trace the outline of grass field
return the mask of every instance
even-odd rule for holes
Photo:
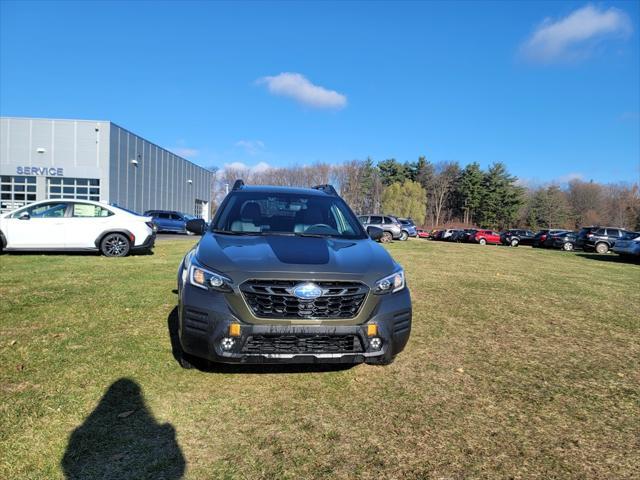
[[[413,333],[406,349],[390,367],[358,366],[350,369],[221,367],[209,371],[181,370],[172,355],[168,325],[175,321],[175,272],[180,259],[193,239],[160,241],[154,255],[114,259],[88,255],[7,255],[0,257],[0,479],[106,478],[201,479],[213,478],[387,478],[391,479],[536,478],[640,478],[640,265],[619,262],[614,255],[599,256],[515,248],[413,241],[389,245],[389,250],[406,268],[414,302]]]

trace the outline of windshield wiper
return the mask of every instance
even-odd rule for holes
[[[216,229],[215,229],[210,230],[214,233],[222,234],[227,235],[262,235],[262,232],[253,232],[235,231]]]

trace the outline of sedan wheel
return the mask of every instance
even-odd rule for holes
[[[510,243],[511,246],[513,247],[517,247],[519,245],[519,241],[516,239],[512,239]]]
[[[106,235],[101,244],[101,252],[108,257],[123,257],[129,254],[130,246],[129,240],[123,234],[115,233]]]
[[[596,252],[600,254],[605,254],[608,252],[609,248],[607,244],[605,243],[598,243],[596,246]]]
[[[572,243],[570,242],[565,242],[562,247],[564,251],[573,251],[574,247]]]
[[[380,240],[381,243],[390,243],[392,240],[392,234],[389,232],[387,232],[385,231],[382,236]]]
[[[406,231],[402,231],[400,236],[400,240],[402,241],[406,241],[408,238],[409,237],[407,232]]]
[[[486,239],[482,238],[479,240],[479,244],[482,245],[486,245],[487,242]]]

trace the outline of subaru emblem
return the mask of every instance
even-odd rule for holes
[[[300,299],[305,300],[313,300],[319,297],[323,294],[323,290],[316,284],[311,282],[295,285],[290,292],[295,296]]]

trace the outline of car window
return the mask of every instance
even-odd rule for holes
[[[50,202],[48,203],[42,204],[23,209],[17,212],[12,215],[13,218],[19,218],[24,212],[28,213],[31,218],[57,218],[64,217],[67,207],[67,203],[63,202]]]
[[[607,233],[609,236],[613,236],[616,237],[620,236],[620,231],[617,229],[607,229]]]
[[[599,230],[598,228],[595,232],[596,235],[605,235],[605,229],[601,228]]]
[[[390,224],[394,223],[392,219],[389,217],[384,217],[384,224]]]
[[[359,216],[358,218],[361,223],[367,223],[367,221],[368,217],[366,216]]]
[[[171,218],[170,214],[162,212],[161,212],[157,214],[157,217],[161,219],[169,219]]]
[[[107,217],[113,215],[111,211],[98,205],[79,203],[73,203],[72,217]]]
[[[182,217],[178,214],[171,214],[171,216],[170,216],[172,220],[182,220]]]
[[[382,224],[382,217],[380,216],[371,216],[370,219],[371,217],[370,223],[373,224]]]
[[[367,238],[366,233],[356,217],[342,199],[336,196],[322,196],[299,193],[284,193],[264,191],[247,191],[230,194],[212,225],[212,229],[217,233],[240,234],[261,234],[265,235],[284,234],[301,234],[349,238]]]

